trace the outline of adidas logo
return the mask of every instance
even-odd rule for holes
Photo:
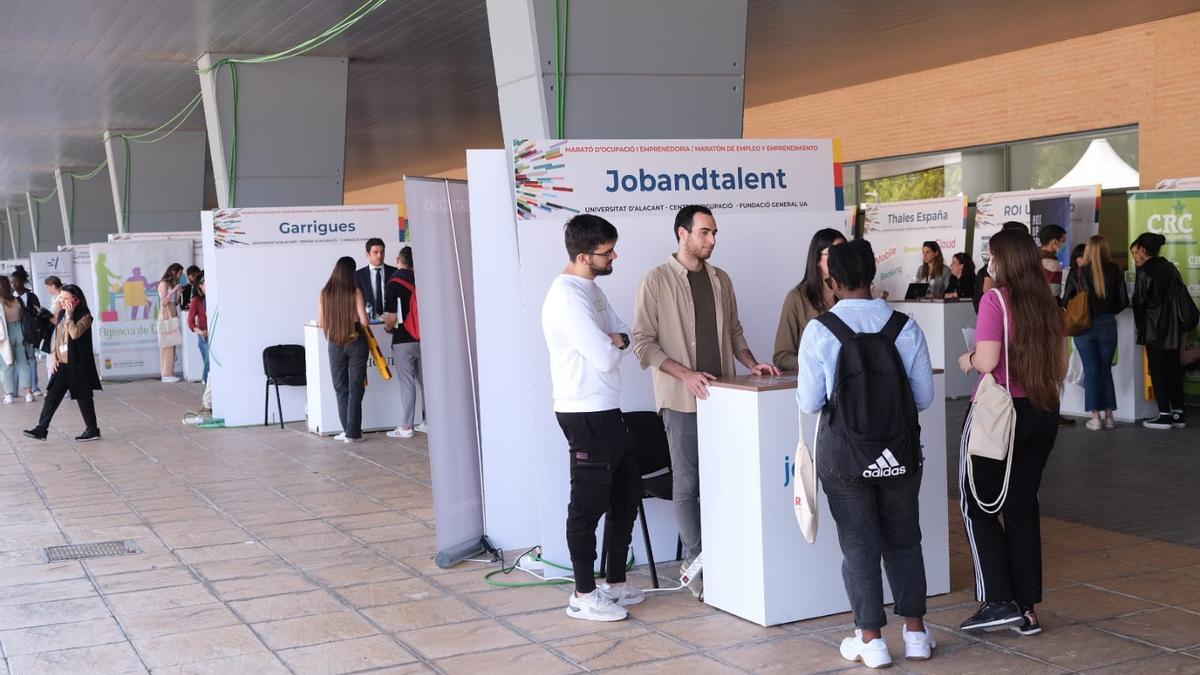
[[[879,458],[865,469],[861,475],[865,478],[878,478],[900,476],[906,474],[906,468],[899,463],[889,449],[885,448]]]

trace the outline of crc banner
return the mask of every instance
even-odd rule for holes
[[[1056,223],[1068,231],[1067,250],[1098,232],[1101,188],[1100,184],[1070,188],[1030,190],[981,194],[977,197],[975,223],[972,245],[972,251],[978,264],[985,264],[988,257],[987,244],[993,234],[999,231],[1004,222],[1015,221],[1030,225],[1030,200],[1058,196],[1070,197],[1070,223]]]
[[[101,378],[129,378],[160,375],[160,352],[158,344],[157,321],[160,315],[162,299],[158,295],[157,284],[168,266],[176,262],[186,267],[192,263],[191,241],[172,241],[107,243],[93,243],[88,245],[91,257],[91,276],[95,284],[92,314],[95,319]],[[176,360],[181,355],[176,349]]]
[[[576,213],[650,215],[673,215],[682,205],[705,204],[714,210],[764,212],[831,211],[843,209],[840,147],[835,139],[792,139],[788,140],[650,140],[628,141],[600,140],[518,140],[513,142],[516,215],[522,221],[549,217],[562,222]]]
[[[1193,299],[1200,299],[1200,209],[1200,190],[1157,190],[1130,192],[1128,197],[1129,237],[1130,243],[1145,231],[1163,235],[1167,240],[1159,254],[1176,265]],[[1185,374],[1185,396],[1193,403],[1200,398],[1200,373],[1191,370]],[[1196,350],[1200,345],[1200,330],[1189,333],[1185,350]]]
[[[892,299],[902,299],[909,283],[913,281],[922,262],[923,243],[930,240],[938,242],[948,266],[953,254],[965,250],[965,240],[968,202],[965,196],[873,204],[866,204],[864,214],[864,238],[870,241],[876,257],[876,270],[875,291],[887,291]]]

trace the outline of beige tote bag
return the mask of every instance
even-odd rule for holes
[[[1012,465],[1012,451],[1016,418],[1011,392],[1008,387],[1009,377],[1008,356],[1009,330],[1007,309],[1002,293],[994,288],[991,292],[995,292],[1000,302],[1004,329],[1002,340],[1004,346],[1006,385],[1001,387],[990,373],[984,374],[977,389],[971,415],[967,448],[968,455],[967,470],[970,489],[981,510],[990,515],[1000,512],[1007,495]],[[1006,462],[1004,482],[1000,493],[995,500],[988,502],[980,498],[975,486],[972,458],[976,457]]]
[[[814,544],[818,526],[817,491],[817,478],[815,453],[811,455],[803,437],[803,428],[801,422],[799,438],[795,452],[794,503],[795,514],[805,541],[810,544]],[[816,438],[814,438],[814,451],[816,444]]]

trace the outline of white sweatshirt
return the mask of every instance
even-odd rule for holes
[[[555,412],[571,413],[603,411],[618,408],[621,382],[619,369],[620,359],[631,349],[621,350],[614,345],[608,334],[617,333],[629,334],[630,330],[620,319],[595,281],[561,273],[551,284],[542,308],[542,326],[549,353]]]

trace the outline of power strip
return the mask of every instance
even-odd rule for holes
[[[702,569],[703,558],[703,554],[701,552],[681,575],[680,582],[682,586],[688,586],[700,573]]]
[[[544,572],[545,567],[543,563],[535,558],[531,555],[524,556],[518,561],[517,566],[522,569],[527,571],[536,573],[540,575]]]

